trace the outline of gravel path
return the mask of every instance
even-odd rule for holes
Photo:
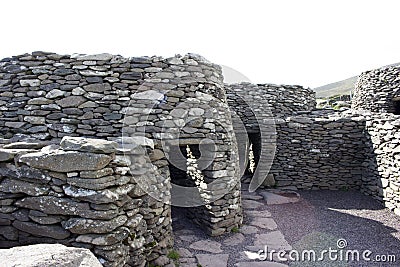
[[[345,249],[370,250],[375,254],[395,254],[397,259],[397,263],[391,263],[382,264],[367,262],[361,262],[344,265],[338,265],[338,262],[331,263],[331,265],[325,264],[325,266],[400,266],[400,217],[384,208],[375,200],[357,191],[300,191],[301,201],[295,203],[279,205],[270,205],[268,208],[285,237],[294,248],[298,248],[311,249],[317,247],[330,246],[337,249],[336,241],[341,238],[346,240],[348,245]],[[291,266],[322,266],[301,263],[301,265],[291,264]]]
[[[180,254],[180,267],[243,267],[256,267],[261,266],[272,267],[295,266],[400,266],[400,218],[382,207],[379,203],[371,198],[354,191],[299,191],[300,199],[296,198],[297,202],[275,205],[268,205],[272,200],[270,195],[261,190],[251,194],[244,190],[242,195],[244,208],[244,224],[238,233],[232,233],[217,237],[209,237],[183,215],[183,209],[173,208],[173,224],[175,240],[175,248]],[[345,253],[348,249],[363,251],[368,249],[373,252],[371,258],[378,254],[389,255],[396,255],[397,263],[357,262],[331,261],[326,253],[324,261],[288,262],[271,262],[254,259],[258,251],[268,244],[268,248],[283,249],[289,252],[292,248],[300,251],[312,249],[316,251],[317,259],[323,249],[338,249],[337,244],[338,239],[346,239],[347,246],[341,250]]]

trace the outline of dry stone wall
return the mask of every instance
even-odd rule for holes
[[[192,199],[192,194],[182,194],[182,190],[177,190],[172,182],[178,177],[170,177],[171,164],[187,172],[187,159],[182,155],[175,160],[175,152],[187,146],[200,146],[206,150],[205,157],[196,159],[201,171],[196,186],[187,192],[197,191],[198,202],[187,209],[188,213],[212,235],[219,235],[239,226],[242,221],[237,145],[228,106],[220,67],[197,55],[192,54],[165,59],[158,57],[143,57],[125,58],[108,54],[92,55],[61,55],[43,52],[36,52],[0,60],[0,133],[3,138],[9,138],[13,141],[34,141],[43,140],[50,143],[57,143],[64,137],[86,137],[114,141],[122,145],[119,152],[128,152],[139,145],[151,148],[134,155],[134,162],[128,167],[139,183],[143,194],[138,201],[131,202],[131,209],[147,212],[135,228],[146,233],[132,237],[139,240],[128,248],[122,247],[116,260],[127,261],[129,265],[138,266],[143,262],[150,262],[167,253],[171,223],[169,219],[170,209],[163,203],[174,204],[182,199]],[[51,157],[64,162],[85,165],[88,158],[82,157],[77,159],[66,152]],[[77,242],[77,245],[89,244],[96,254],[108,260],[111,255],[100,251],[96,244]],[[102,177],[97,177],[104,186],[122,182],[118,180],[109,181]],[[79,187],[71,181],[87,178],[78,173],[76,177],[67,177],[72,186]],[[2,211],[8,216],[9,212],[6,200]],[[70,169],[57,170],[68,175]],[[112,211],[118,203],[109,203]],[[16,239],[7,244],[17,244],[20,240]],[[9,183],[7,172],[3,177]],[[193,181],[184,176],[188,183]],[[44,165],[35,167],[46,169]],[[130,195],[129,190],[122,194]],[[100,190],[105,188],[92,188]],[[108,233],[113,234],[114,229]]]
[[[129,175],[129,167],[132,163],[139,169],[147,170],[146,162],[142,161],[146,147],[139,145],[130,151],[128,156],[123,155],[116,142],[92,139],[65,137],[59,146],[53,145],[42,147],[41,143],[11,143],[1,148],[0,185],[1,210],[0,217],[0,244],[2,248],[41,243],[60,243],[70,246],[88,248],[96,255],[104,266],[121,266],[125,265],[138,266],[146,262],[147,255],[155,255],[166,254],[172,243],[171,236],[171,210],[170,205],[155,201],[137,185],[140,174]]]
[[[354,111],[362,115],[365,119],[365,160],[363,164],[362,191],[367,194],[372,196],[400,216],[400,178],[399,174],[400,166],[400,82],[400,66],[390,66],[365,72],[360,75],[355,87],[354,94],[352,101],[352,107]]]
[[[352,101],[352,109],[358,110],[359,109],[375,112],[392,113],[400,114],[400,105],[396,104],[396,101],[400,101],[400,66],[391,66],[365,72],[360,75],[356,84]]]
[[[372,196],[398,215],[400,215],[400,130],[400,116],[395,116],[391,114],[365,114],[366,122],[366,157],[363,163],[362,191],[367,194]]]
[[[226,85],[228,101],[231,107],[239,116],[242,120],[246,128],[249,133],[258,132],[259,128],[256,116],[262,116],[266,113],[271,116],[278,118],[282,118],[290,116],[298,112],[305,111],[309,111],[315,108],[316,105],[315,94],[311,89],[303,88],[302,86],[292,85],[257,84],[241,83],[239,84],[232,84]],[[261,114],[254,114],[252,109],[248,106],[250,101],[252,102],[263,101],[265,106]],[[251,97],[245,98],[246,94]],[[269,110],[265,109],[268,104]]]
[[[123,125],[124,114],[133,107],[129,107],[133,94],[153,89],[162,93],[160,101],[160,109],[170,110],[183,98],[194,97],[196,87],[199,83],[208,84],[222,84],[222,77],[220,68],[195,55],[165,59],[158,57],[147,57],[125,58],[108,54],[73,56],[41,52],[32,53],[0,60],[0,104],[1,116],[0,120],[1,132],[4,137],[10,138],[19,133],[40,139],[61,138],[65,136],[110,137],[121,136]],[[185,95],[187,86],[192,86],[190,96]],[[139,118],[131,118],[130,123],[139,123]],[[207,91],[212,89],[206,88],[202,91]],[[152,114],[151,119],[158,114]],[[219,97],[218,92],[214,97]]]
[[[331,190],[344,189],[359,189],[361,185],[361,174],[362,170],[361,165],[365,157],[364,148],[364,132],[365,123],[362,117],[351,117],[347,118],[339,114],[325,114],[328,116],[322,117],[320,113],[316,116],[310,113],[308,115],[298,116],[277,120],[276,125],[278,134],[276,155],[270,173],[273,175],[278,187],[296,189],[327,189]]]
[[[382,202],[388,208],[399,214],[400,198],[399,159],[400,155],[399,140],[399,116],[391,114],[399,112],[396,101],[400,100],[400,76],[399,67],[387,67],[370,71],[361,74],[356,85],[352,102],[352,112],[335,112],[331,110],[313,110],[315,103],[314,94],[307,89],[297,86],[252,85],[247,83],[231,85],[226,85],[230,107],[238,115],[244,124],[253,147],[256,163],[260,157],[261,152],[272,152],[268,143],[263,143],[259,132],[267,131],[267,138],[272,134],[266,127],[265,113],[272,114],[275,124],[276,149],[273,162],[265,158],[259,164],[263,164],[262,169],[270,168],[269,175],[263,185],[289,189],[326,189],[337,190],[358,189]],[[253,113],[254,109],[249,103],[262,102],[265,107],[261,115]],[[272,166],[264,166],[268,162],[272,162]]]

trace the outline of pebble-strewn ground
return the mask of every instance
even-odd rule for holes
[[[230,266],[234,267],[285,266],[399,266],[400,258],[400,218],[382,207],[373,199],[355,191],[299,191],[300,199],[292,195],[287,199],[260,191],[252,194],[244,190],[243,197],[245,219],[243,225],[238,232],[218,237],[209,237],[184,217],[181,210],[175,208],[173,225],[175,240],[175,248],[180,254],[179,267],[215,267]],[[338,239],[345,239],[348,245],[341,250],[345,253],[349,249],[363,251],[367,249],[373,252],[371,258],[378,254],[395,254],[398,263],[386,264],[359,262],[331,261],[326,253],[324,261],[288,262],[278,262],[275,254],[275,262],[256,259],[257,252],[266,245],[271,249],[283,249],[287,251],[294,248],[299,251],[315,249],[317,260],[320,255],[321,251],[329,248],[338,250],[337,243]],[[271,205],[270,203],[281,203]]]

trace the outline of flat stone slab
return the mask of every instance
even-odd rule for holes
[[[0,184],[0,191],[10,193],[24,193],[31,196],[37,196],[46,195],[48,192],[50,188],[48,185],[43,185],[31,183],[25,181],[12,179],[5,178]]]
[[[275,230],[277,229],[277,225],[275,221],[272,218],[268,218],[256,217],[251,221],[250,225],[256,226],[260,228],[271,230]]]
[[[282,250],[291,250],[292,246],[287,242],[282,232],[278,231],[268,232],[270,233],[260,234],[256,234],[255,236],[254,247],[256,248],[255,252],[261,249],[264,249],[266,245],[269,249]]]
[[[288,265],[283,264],[275,262],[261,261],[257,262],[251,261],[253,262],[239,262],[235,264],[235,267],[288,267]]]
[[[59,240],[65,239],[69,237],[70,236],[70,232],[57,225],[42,225],[30,222],[21,222],[17,220],[15,220],[12,225],[17,229],[21,231],[24,231],[31,234],[44,237],[48,237]]]
[[[182,263],[178,266],[183,267],[198,267],[198,264],[196,263]]]
[[[180,248],[177,250],[181,258],[188,258],[193,257],[193,255],[188,249],[184,248]]]
[[[101,53],[103,54],[86,55],[80,55],[76,58],[79,60],[84,61],[96,60],[94,61],[106,61],[111,60],[113,56],[111,54],[105,53]]]
[[[270,212],[266,210],[261,210],[253,211],[255,210],[246,211],[245,209],[244,213],[249,216],[256,217],[270,217],[272,216]]]
[[[72,218],[62,224],[64,229],[71,231],[73,233],[81,234],[94,233],[106,233],[110,232],[123,225],[127,221],[127,217],[123,215],[114,218],[110,220],[105,221],[101,220],[94,220],[82,218]]]
[[[47,173],[37,169],[34,169],[24,165],[17,167],[13,164],[9,163],[8,164],[0,163],[0,176],[2,176],[10,178],[22,180],[29,182],[42,183],[40,184],[47,183],[52,179]]]
[[[127,238],[129,234],[129,229],[122,227],[120,228],[107,234],[93,234],[79,235],[76,239],[77,242],[88,243],[95,245],[102,246],[107,246],[115,244]]]
[[[229,256],[229,254],[214,254],[216,255],[210,254],[197,254],[196,257],[199,263],[202,267],[226,267]]]
[[[127,184],[130,180],[130,177],[126,176],[121,176],[117,175],[115,176],[107,176],[95,179],[88,179],[84,178],[74,177],[67,178],[67,183],[73,186],[86,189],[93,190],[102,190],[112,186],[121,185]]]
[[[242,225],[241,229],[240,227],[240,232],[246,235],[254,234],[259,232],[259,229],[257,227],[253,226],[246,225]]]
[[[232,236],[227,238],[223,241],[223,244],[229,246],[235,246],[240,244],[245,240],[245,236],[241,233],[237,233]]]
[[[107,155],[91,153],[71,151],[54,150],[50,152],[39,152],[26,154],[20,157],[19,161],[28,165],[32,167],[41,169],[45,169],[58,172],[69,172],[85,170],[98,170],[104,168],[112,159],[112,157]]]
[[[2,147],[5,149],[40,149],[45,146],[46,146],[46,142],[36,143],[38,142],[16,142],[8,144],[7,144]]]
[[[179,263],[182,264],[196,264],[197,267],[197,262],[196,257],[195,259],[192,255],[192,257],[181,257],[179,259]],[[181,254],[179,255],[181,256]],[[181,266],[180,264],[179,266]]]
[[[39,197],[26,197],[22,199],[15,202],[15,205],[21,207],[34,210],[38,210],[46,214],[65,215],[79,215],[84,213],[91,209],[88,203],[83,203],[79,202],[66,198],[59,198],[52,196],[41,196]]]
[[[63,150],[68,151],[93,152],[91,153],[113,153],[117,151],[118,145],[116,142],[99,139],[86,138],[80,137],[75,137],[65,136],[61,141],[60,146]]]
[[[28,149],[0,149],[0,161],[3,162],[9,161],[13,160],[16,155],[19,154],[33,152],[36,150]]]
[[[267,205],[275,205],[293,203],[297,202],[300,200],[300,196],[297,192],[291,191],[289,191],[285,192],[283,191],[278,193],[266,192],[261,192],[258,194],[262,195],[264,199],[267,203]]]
[[[262,203],[257,201],[244,199],[243,201],[242,199],[242,204],[244,209],[257,209],[262,207],[265,205]]]
[[[60,244],[40,244],[36,245],[16,247],[9,249],[0,249],[0,257],[2,262],[1,266],[6,267],[10,267],[14,266],[25,267],[48,266],[73,267],[102,267],[102,266],[95,256],[87,249],[81,248],[67,247]]]
[[[212,253],[222,253],[223,251],[221,248],[221,244],[215,241],[207,240],[202,240],[192,243],[189,247],[192,249],[204,251]]]
[[[242,199],[255,200],[262,200],[263,198],[262,196],[256,193],[251,193],[246,191],[242,191]]]

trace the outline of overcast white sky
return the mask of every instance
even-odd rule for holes
[[[190,52],[201,54],[212,62],[228,66],[242,73],[255,83],[298,84],[309,87],[315,87],[347,78],[366,70],[384,65],[400,62],[400,1],[396,0],[280,0],[268,1],[200,0],[152,0],[130,1],[70,0],[66,1],[44,0],[0,1],[0,21],[1,29],[0,58],[37,50],[57,52],[62,54],[107,52],[126,56],[159,55],[167,57]]]

